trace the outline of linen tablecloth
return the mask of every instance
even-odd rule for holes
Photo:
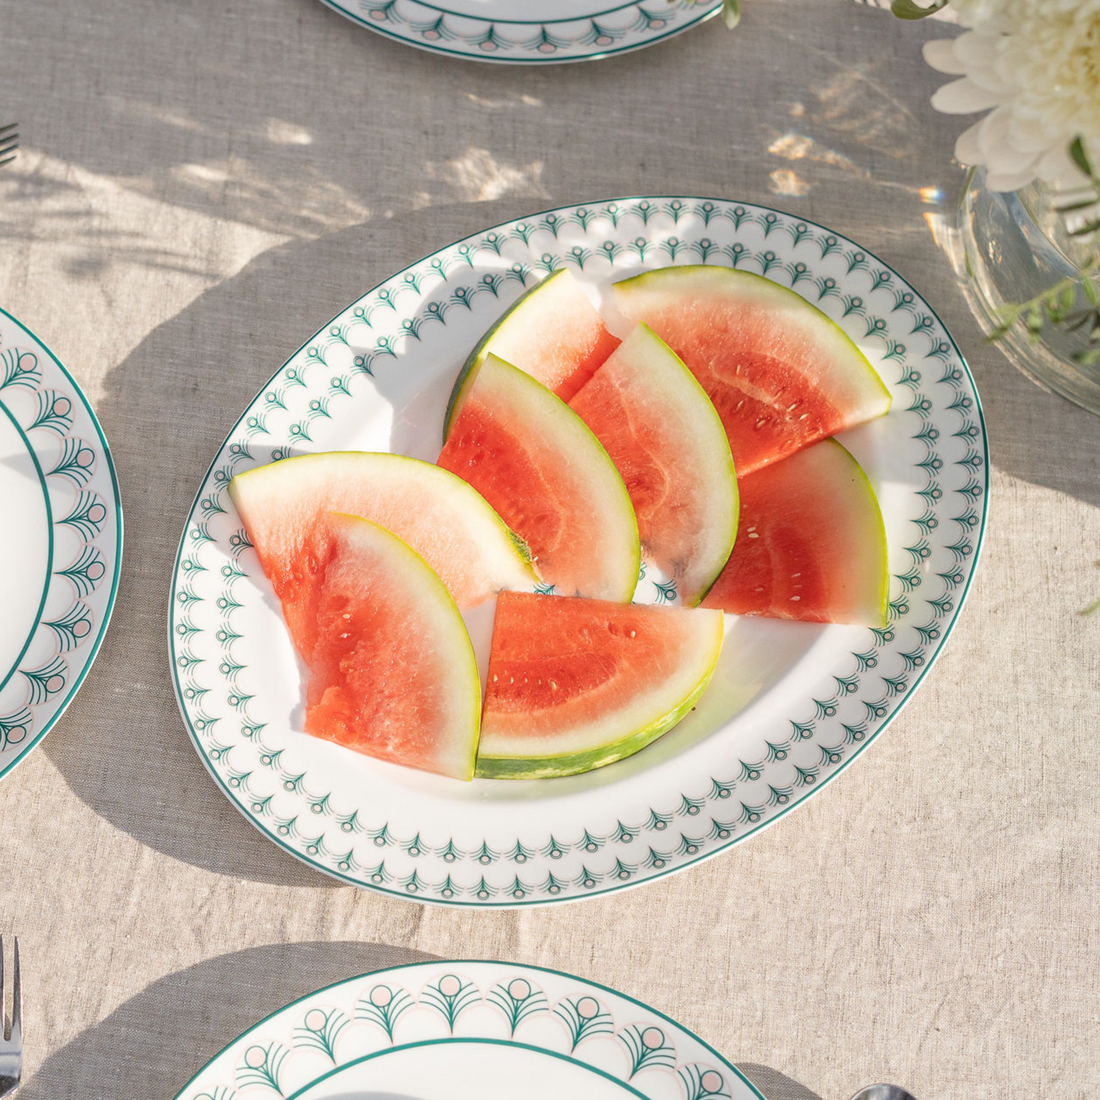
[[[272,1009],[341,976],[427,956],[500,958],[566,969],[643,999],[689,1026],[739,1064],[772,1100],[841,1100],[871,1080],[897,1080],[923,1100],[1011,1096],[1088,1097],[1100,1089],[1097,744],[1100,620],[1076,614],[1100,589],[1100,421],[1035,388],[984,342],[942,253],[943,222],[962,177],[950,154],[961,121],[934,114],[926,102],[939,80],[920,60],[922,41],[958,31],[834,0],[747,0],[735,34],[715,20],[648,50],[591,64],[515,69],[440,59],[363,31],[312,0],[38,0],[0,2],[2,114],[21,123],[20,158],[0,173],[0,304],[31,326],[85,386],[114,449],[126,513],[126,552],[117,609],[97,664],[63,721],[0,789],[0,930],[22,936],[28,1045],[24,1100],[169,1098],[224,1043]],[[985,403],[993,455],[990,529],[978,579],[953,639],[911,705],[845,777],[774,828],[723,856],[641,889],[564,907],[509,912],[447,911],[374,895],[329,881],[271,845],[225,801],[189,744],[172,696],[164,637],[169,575],[184,517],[209,459],[245,404],[289,353],[340,308],[404,264],[466,233],[555,204],[638,193],[685,193],[772,203],[853,236],[909,278],[939,311],[969,357]]]

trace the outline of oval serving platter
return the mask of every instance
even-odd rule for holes
[[[605,0],[446,0],[445,4],[430,0],[322,0],[327,5],[354,22],[409,45],[457,58],[501,63],[539,64],[594,60],[648,46],[679,33],[715,15],[721,8],[719,0],[634,0],[628,4]]]
[[[986,438],[975,386],[958,349],[933,311],[909,284],[865,249],[828,229],[768,208],[717,199],[651,196],[564,207],[491,228],[448,246],[397,273],[336,316],[290,358],[246,410],[211,463],[183,532],[173,580],[169,628],[171,659],[180,710],[198,753],[231,802],[275,843],[315,867],[348,882],[396,896],[451,905],[498,907],[558,902],[627,888],[685,867],[742,842],[812,796],[850,765],[910,699],[943,645],[968,591],[984,529],[988,483]],[[698,262],[740,267],[792,287],[836,321],[864,351],[894,396],[888,416],[841,437],[875,484],[886,524],[891,584],[888,626],[878,629],[727,617],[726,645],[713,682],[691,716],[642,753],[586,775],[541,781],[460,783],[361,757],[302,733],[301,674],[275,601],[225,490],[236,473],[289,455],[334,449],[391,450],[431,460],[438,454],[444,410],[457,370],[482,333],[526,288],[559,266],[570,268],[620,335],[626,330],[608,302],[611,283],[651,267]],[[674,602],[675,586],[650,570],[639,582],[638,602]]]
[[[0,609],[0,778],[19,764],[60,718],[90,669],[107,627],[117,590],[121,560],[122,518],[117,479],[104,433],[80,387],[51,352],[19,321],[0,309]]]
[[[291,1100],[349,1100],[353,1097],[406,1100],[555,1100],[568,1094],[596,1100],[764,1100],[750,1082],[713,1048],[666,1016],[636,1000],[602,986],[552,970],[504,963],[436,960],[368,973],[330,986],[278,1010],[233,1041],[194,1077],[174,1100],[227,1100],[251,1088]]]

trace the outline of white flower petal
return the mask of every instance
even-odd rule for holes
[[[999,173],[988,170],[986,178],[986,185],[991,191],[1010,192],[1018,190],[1034,179],[1034,168],[1024,170],[1012,173]]]
[[[1012,174],[1026,170],[1034,172],[1040,158],[1035,152],[1016,148],[1011,142],[1007,142],[993,149],[985,162],[990,171],[1000,174]]]
[[[1054,183],[1065,191],[1081,187],[1086,178],[1068,155],[1068,148],[1056,146],[1046,151],[1040,158],[1036,166],[1036,173],[1039,178]]]
[[[996,63],[998,55],[996,37],[974,31],[968,31],[955,40],[955,55],[967,66],[965,71],[969,72],[976,67],[991,67]]]
[[[1006,141],[1012,124],[1012,112],[1006,105],[997,108],[985,117],[979,125],[980,163],[986,163],[994,154],[996,149]]]
[[[968,78],[964,77],[941,87],[931,96],[931,106],[942,112],[952,114],[965,114],[983,111],[1000,104],[1000,96],[980,87]]]
[[[1053,144],[1058,144],[1059,140],[1054,131],[1038,121],[1020,117],[1018,112],[1011,112],[1009,125],[1004,140],[1010,135],[1013,143],[1016,147],[1039,153],[1049,148]],[[1065,144],[1069,144],[1070,138],[1066,137]]]
[[[969,31],[950,41],[929,43],[924,54],[931,67],[962,78],[940,87],[930,101],[936,109],[953,115],[990,111],[978,124],[969,126],[958,138],[955,155],[965,163],[986,165],[992,187],[1014,190],[1036,176],[1052,182],[1075,172],[1065,149],[1074,136],[1082,136],[1100,162],[1100,75],[1096,61],[1100,54],[1100,0],[952,0],[952,9]]]
[[[958,137],[954,150],[955,158],[961,163],[968,166],[974,166],[984,163],[985,155],[983,151],[980,135],[986,119],[982,119],[971,126]]]
[[[993,68],[982,68],[976,67],[970,69],[967,75],[970,80],[979,87],[996,95],[998,102],[1009,99],[1015,95],[1019,90],[1015,82],[1004,80]]]
[[[998,45],[1002,38],[970,31],[964,34],[955,42],[955,56],[966,65],[966,75],[981,87],[996,91],[1005,99],[1019,91],[1013,68],[1004,66]]]
[[[926,42],[923,47],[923,55],[926,62],[930,67],[940,72],[950,75],[965,75],[967,71],[967,64],[955,55],[955,40],[942,39]]]

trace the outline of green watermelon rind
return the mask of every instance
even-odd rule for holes
[[[643,729],[620,740],[599,747],[589,752],[550,757],[523,758],[478,756],[475,767],[475,777],[487,779],[539,779],[564,777],[593,770],[629,757],[649,745],[680,722],[697,703],[713,674],[713,666],[706,678],[692,694],[677,708]]]
[[[560,778],[593,770],[626,758],[645,748],[673,728],[691,712],[708,686],[716,670],[724,639],[721,618],[716,617],[715,642],[712,646],[702,674],[688,694],[672,708],[654,718],[642,727],[593,744],[590,750],[551,756],[490,756],[479,753],[475,767],[475,778],[506,780]]]
[[[432,619],[436,631],[450,630],[455,646],[449,647],[452,658],[450,673],[461,673],[460,664],[465,664],[465,679],[470,689],[473,703],[470,726],[472,730],[468,764],[461,775],[452,770],[439,773],[467,782],[473,779],[479,738],[482,697],[480,678],[476,655],[470,636],[458,607],[438,575],[424,558],[413,547],[386,528],[364,517],[335,512],[331,514],[337,521],[368,529],[380,543],[413,577],[420,588],[421,605],[434,604]],[[403,766],[418,767],[410,761]]]
[[[490,344],[506,326],[518,320],[522,323],[522,312],[535,294],[553,284],[554,280],[565,273],[566,269],[562,268],[552,272],[544,279],[526,290],[508,309],[503,312],[484,334],[462,366],[452,389],[444,416],[443,439],[445,444],[450,433],[453,419],[472,380],[474,370],[492,350]]]
[[[792,289],[756,273],[720,265],[696,264],[664,267],[647,271],[615,283],[612,288],[615,299],[620,302],[633,289],[644,289],[674,273],[678,277],[689,278],[704,273],[710,278],[719,273],[747,282],[761,289],[766,288],[782,301],[802,307],[817,321],[826,325],[840,339],[842,347],[849,352],[853,374],[852,380],[863,391],[869,403],[872,396],[883,402],[881,409],[873,416],[886,415],[892,404],[892,396],[868,359],[840,325],[812,303]]]

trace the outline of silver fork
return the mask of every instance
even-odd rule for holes
[[[23,1045],[22,1038],[22,1006],[18,936],[14,938],[13,980],[13,1000],[10,1019],[6,1017],[5,1009],[6,1001],[4,993],[4,956],[3,937],[0,935],[0,1097],[9,1096],[19,1087],[21,1077]]]
[[[19,136],[17,123],[12,123],[0,127],[0,166],[7,164],[15,159]],[[0,1096],[5,1095],[0,1092]]]

